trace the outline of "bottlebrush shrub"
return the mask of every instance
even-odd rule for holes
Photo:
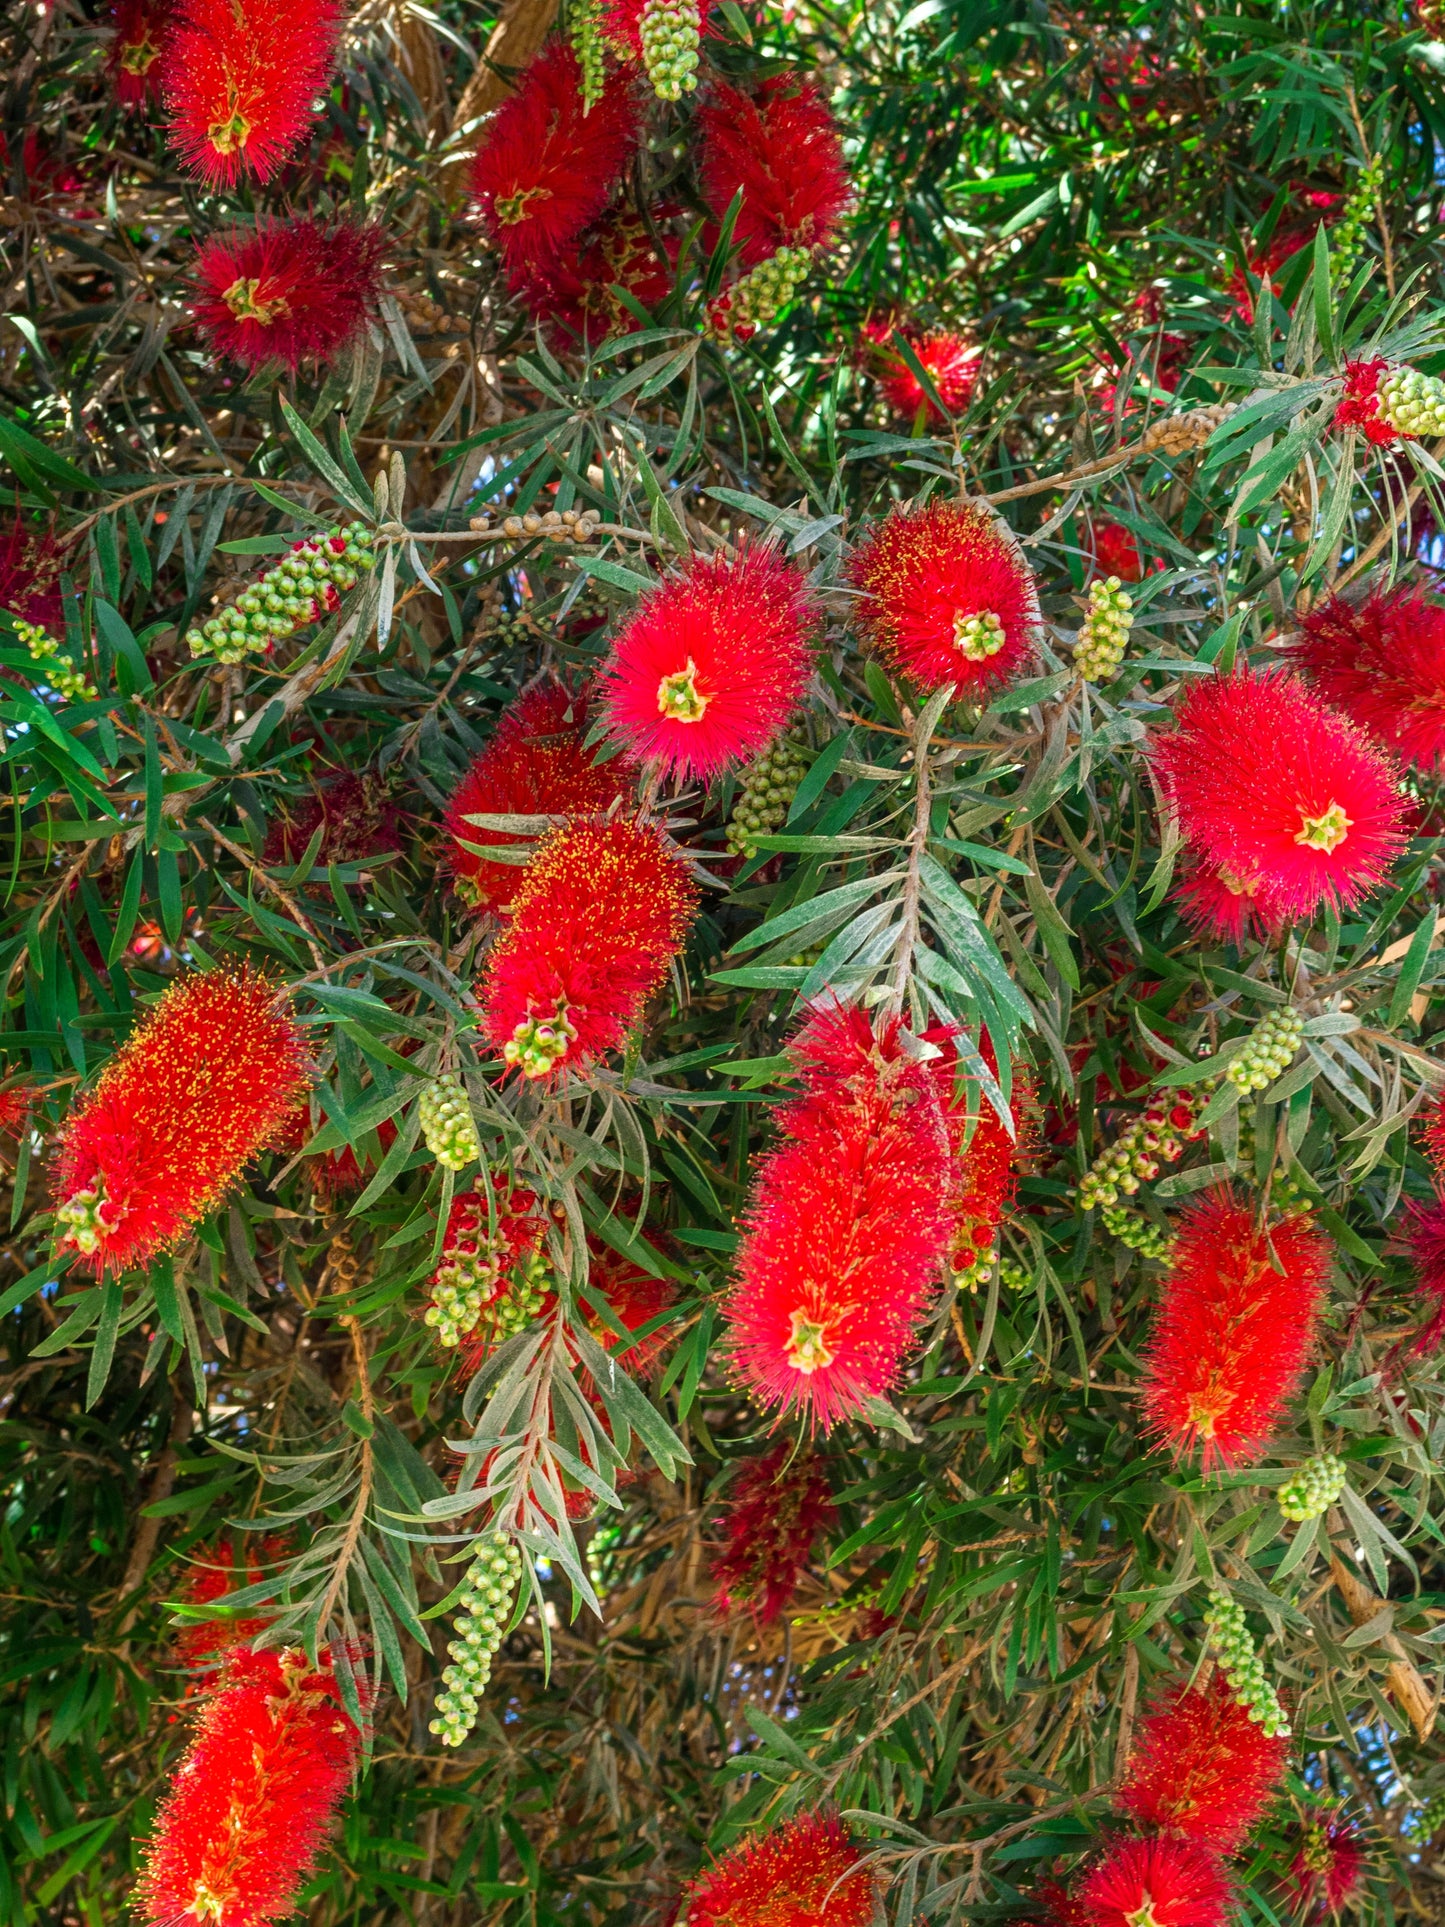
[[[605,668],[603,707],[610,728],[634,763],[653,764],[663,778],[711,783],[730,766],[772,748],[795,713],[812,669],[810,639],[818,619],[804,573],[774,550],[745,546],[734,555],[691,556],[677,575],[646,596],[618,634]]]
[[[248,175],[262,184],[272,179],[310,131],[313,99],[328,88],[342,13],[336,0],[178,0],[175,17],[164,44],[161,78],[170,142],[186,166],[210,188],[232,187]]]
[[[1011,533],[984,506],[937,498],[921,509],[897,509],[871,528],[851,560],[850,579],[861,592],[858,620],[862,629],[895,670],[929,692],[951,683],[960,699],[979,700],[1015,680],[1032,659],[1041,618],[1034,577]]]
[[[279,1140],[310,1078],[306,1043],[274,986],[255,974],[220,970],[184,978],[169,988],[102,1073],[94,1089],[75,1102],[62,1130],[52,1186],[60,1251],[97,1273],[122,1271],[169,1249],[216,1206],[252,1156]]]
[[[761,1455],[744,1462],[734,1475],[719,1520],[722,1538],[711,1560],[711,1575],[718,1588],[714,1608],[725,1616],[748,1611],[763,1627],[776,1621],[789,1606],[819,1536],[830,1529],[836,1516],[825,1461],[785,1435]]]
[[[508,1064],[534,1080],[581,1068],[624,1043],[681,947],[696,907],[697,888],[684,862],[668,846],[661,833],[647,824],[622,819],[577,823],[547,836],[512,899],[510,924],[489,955],[481,992],[485,1032]]]
[[[254,230],[236,230],[206,240],[197,254],[192,313],[211,350],[253,370],[276,362],[294,373],[304,360],[328,366],[361,332],[380,294],[388,242],[381,227],[371,224],[298,217],[280,221],[263,219]]]
[[[229,1657],[219,1688],[203,1705],[194,1738],[163,1799],[145,1855],[136,1901],[150,1927],[169,1927],[188,1916],[223,1927],[250,1927],[288,1914],[324,1843],[355,1766],[361,1734],[345,1711],[330,1661],[315,1669],[299,1650],[234,1653]]]
[[[1152,763],[1189,849],[1204,869],[1234,895],[1250,898],[1255,912],[1268,923],[1310,917],[1323,906],[1337,913],[1353,907],[1382,883],[1404,843],[1404,804],[1391,760],[1348,720],[1319,700],[1290,672],[1239,667],[1228,675],[1193,683],[1174,709],[1174,728],[1153,739]],[[1190,907],[1202,914],[1203,901],[1196,895]]]
[[[682,1900],[688,1927],[872,1927],[876,1883],[852,1837],[837,1814],[804,1812],[789,1818],[767,1832],[749,1836],[691,1884]]]
[[[1314,607],[1300,621],[1300,636],[1287,653],[1321,697],[1394,751],[1406,763],[1425,772],[1438,772],[1445,760],[1445,607],[1422,583],[1410,582],[1390,590],[1377,587],[1360,596],[1335,596]]]
[[[517,90],[506,99],[483,135],[472,164],[471,188],[483,226],[511,274],[523,280],[554,265],[605,210],[614,187],[632,155],[639,136],[636,107],[627,83],[612,77],[584,115],[579,62],[567,42],[555,39],[528,68]]]
[[[1179,1461],[1201,1447],[1204,1467],[1237,1467],[1255,1460],[1282,1419],[1309,1357],[1332,1254],[1330,1242],[1304,1215],[1265,1228],[1257,1223],[1252,1208],[1226,1189],[1191,1206],[1181,1217],[1144,1358],[1143,1403],[1148,1423]]]
[[[1216,1670],[1204,1686],[1176,1684],[1166,1689],[1149,1709],[1139,1727],[1127,1774],[1117,1796],[1117,1805],[1141,1826],[1174,1831],[1224,1853],[1236,1849],[1264,1816],[1288,1764],[1289,1739],[1266,1734],[1232,1692],[1222,1674]]]
[[[743,1383],[761,1406],[825,1431],[890,1388],[933,1296],[953,1223],[947,1207],[956,1172],[933,1078],[902,1049],[900,1020],[888,1018],[878,1034],[860,1009],[834,1003],[815,1010],[788,1049],[803,1078],[803,1093],[777,1113],[783,1142],[758,1165],[726,1308],[735,1367]]]
[[[812,84],[785,73],[766,80],[752,94],[715,79],[695,116],[700,139],[699,174],[705,200],[720,221],[740,191],[743,197],[733,230],[743,269],[753,269],[784,247],[825,248],[832,240],[851,195],[838,129],[824,100]]]
[[[891,411],[911,422],[921,411],[933,422],[944,422],[966,410],[978,380],[983,351],[958,332],[940,329],[906,336],[911,351],[930,379],[937,402],[924,388],[913,368],[897,349],[885,349],[879,360],[879,387]]]
[[[157,98],[160,91],[162,50],[171,15],[170,0],[118,0],[113,11],[114,30],[106,56],[106,69],[119,102],[127,108],[137,108]]]
[[[1231,1913],[1232,1886],[1217,1856],[1193,1841],[1162,1836],[1117,1841],[1079,1883],[1077,1894],[1082,1919],[1094,1927],[1224,1927]]]
[[[523,865],[489,860],[476,846],[516,846],[520,838],[514,833],[486,828],[468,820],[475,815],[501,815],[579,817],[604,814],[629,795],[629,781],[615,762],[598,764],[584,745],[590,722],[587,695],[549,677],[528,690],[504,712],[490,743],[474,760],[449,802],[444,823],[451,839],[449,862],[459,894],[479,909],[506,912],[525,876]]]

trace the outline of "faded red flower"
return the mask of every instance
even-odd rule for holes
[[[1229,887],[1250,898],[1266,923],[1309,917],[1324,906],[1337,913],[1353,907],[1381,883],[1405,842],[1404,803],[1391,762],[1352,722],[1330,709],[1286,669],[1256,671],[1243,664],[1229,674],[1194,683],[1176,706],[1173,731],[1155,737],[1149,753],[1189,849]]]
[[[1392,366],[1386,358],[1378,358],[1346,362],[1342,398],[1333,417],[1333,427],[1359,427],[1370,444],[1388,447],[1401,439],[1416,439],[1411,436],[1402,437],[1401,431],[1380,415],[1378,386]]]
[[[508,1063],[530,1078],[548,1079],[558,1071],[580,1068],[624,1043],[681,947],[696,907],[697,887],[685,863],[650,825],[622,820],[577,822],[545,837],[511,901],[511,922],[489,955],[481,996],[485,1032]]]
[[[212,187],[233,186],[247,174],[262,183],[271,179],[307,136],[313,120],[313,100],[329,86],[341,18],[338,0],[180,0],[163,52],[161,76],[170,142],[187,167]]]
[[[903,355],[893,348],[882,356],[879,367],[879,386],[891,410],[912,422],[922,409],[934,421],[945,422],[966,410],[980,374],[982,350],[963,335],[945,328],[924,333],[904,335],[914,356],[926,372],[943,407],[942,414]]]
[[[833,1005],[815,1010],[788,1049],[803,1079],[803,1092],[777,1114],[783,1140],[758,1166],[726,1310],[737,1371],[757,1402],[825,1431],[888,1389],[935,1291],[952,1224],[947,1204],[956,1173],[933,1080],[902,1048],[897,1018],[876,1032],[856,1007]]]
[[[120,103],[132,109],[159,98],[161,82],[161,56],[172,13],[170,0],[116,0],[112,15],[115,29],[106,55],[106,69]]]
[[[1438,1195],[1426,1204],[1406,1200],[1404,1223],[1389,1248],[1409,1259],[1414,1275],[1416,1294],[1426,1314],[1418,1331],[1400,1346],[1403,1357],[1416,1359],[1436,1350],[1445,1336],[1445,1197]],[[1434,1125],[1438,1130],[1439,1118],[1427,1116],[1427,1135]]]
[[[296,216],[286,220],[263,220],[255,229],[238,229],[209,239],[201,246],[195,262],[192,312],[210,348],[252,369],[280,362],[294,372],[304,360],[328,364],[359,335],[380,294],[387,240],[380,226]]]
[[[584,743],[590,722],[586,696],[552,679],[534,685],[504,711],[489,745],[476,757],[451,799],[443,822],[453,842],[448,858],[459,892],[478,907],[500,913],[508,909],[527,872],[523,865],[486,859],[475,846],[515,847],[520,839],[512,833],[488,829],[467,820],[474,815],[501,815],[582,817],[603,814],[630,794],[630,783],[616,763],[596,764]]]
[[[512,279],[510,285],[536,319],[554,322],[576,337],[597,342],[615,333],[632,333],[642,326],[635,313],[616,295],[621,287],[648,313],[659,306],[673,290],[678,244],[662,228],[678,211],[669,204],[653,207],[650,223],[625,209],[613,209],[570,251]]]
[[[1221,1863],[1212,1852],[1192,1841],[1166,1837],[1120,1839],[1082,1878],[1076,1891],[1082,1917],[1092,1927],[1226,1927],[1232,1896],[1231,1884]]]
[[[377,855],[398,850],[400,811],[388,798],[387,786],[369,772],[344,772],[321,783],[310,795],[302,798],[270,823],[261,859],[264,865],[293,865],[301,861],[319,829],[321,838],[315,859],[316,865],[359,863]]]
[[[811,636],[818,618],[803,572],[772,549],[746,547],[735,555],[691,556],[680,571],[646,596],[617,635],[605,669],[605,711],[612,734],[624,743],[630,760],[656,764],[664,777],[711,783],[733,763],[759,755],[777,740],[797,708],[812,669]]]
[[[637,110],[626,82],[610,78],[601,96],[584,116],[579,62],[568,43],[554,39],[530,65],[484,132],[472,165],[471,190],[484,226],[510,271],[526,276],[554,265],[603,213],[638,140]]]
[[[766,79],[752,95],[716,80],[695,115],[701,143],[699,170],[704,199],[720,221],[740,190],[743,196],[733,231],[744,269],[751,269],[784,247],[822,247],[830,244],[851,194],[837,125],[816,86],[785,74]]]
[[[683,1899],[688,1927],[871,1927],[877,1884],[858,1846],[836,1814],[802,1812],[766,1831],[750,1835],[692,1881]]]
[[[858,622],[894,668],[927,691],[952,683],[957,695],[973,700],[1009,684],[1032,658],[1041,617],[1033,574],[1008,528],[981,505],[937,498],[920,509],[896,509],[872,528],[852,558],[849,577],[861,591]]]
[[[1416,581],[1388,589],[1377,588],[1359,597],[1335,596],[1318,605],[1300,620],[1300,635],[1286,653],[1323,699],[1394,750],[1405,763],[1433,774],[1445,766],[1445,605]]]
[[[1231,1690],[1218,1669],[1203,1687],[1174,1684],[1152,1704],[1140,1725],[1125,1779],[1116,1797],[1118,1806],[1140,1825],[1174,1831],[1222,1852],[1234,1851],[1264,1816],[1287,1766],[1290,1743],[1286,1736],[1269,1737]]]
[[[269,1533],[259,1538],[247,1534],[238,1571],[237,1553],[230,1538],[222,1538],[192,1554],[193,1566],[179,1597],[182,1604],[191,1608],[215,1606],[240,1589],[260,1583],[266,1576],[266,1566],[285,1551],[285,1541]],[[175,1633],[173,1643],[178,1659],[191,1671],[207,1679],[218,1670],[234,1647],[247,1646],[270,1624],[274,1615],[266,1610],[255,1610],[244,1616],[221,1616],[185,1620]]]
[[[60,1245],[98,1274],[139,1264],[174,1245],[219,1202],[251,1157],[278,1141],[310,1080],[305,1038],[269,983],[247,972],[214,971],[181,979],[167,990],[104,1069],[94,1088],[74,1103],[61,1135],[53,1188]]]
[[[1304,1214],[1263,1229],[1233,1193],[1223,1189],[1197,1203],[1182,1215],[1145,1353],[1146,1369],[1141,1389],[1147,1423],[1179,1461],[1201,1446],[1204,1466],[1233,1468],[1251,1462],[1266,1446],[1299,1383],[1311,1349],[1331,1258],[1331,1244]]]
[[[742,1463],[728,1489],[720,1519],[723,1537],[711,1560],[711,1575],[718,1587],[714,1608],[725,1615],[747,1610],[761,1626],[777,1621],[791,1601],[820,1533],[827,1531],[836,1517],[824,1460],[785,1436],[762,1455]]]
[[[1338,1915],[1359,1890],[1368,1858],[1356,1827],[1340,1810],[1316,1809],[1308,1815],[1300,1829],[1298,1849],[1291,1864],[1292,1900],[1306,1919],[1318,1920]]]
[[[152,1927],[172,1927],[192,1919],[212,1927],[254,1927],[290,1914],[299,1889],[316,1862],[354,1768],[361,1736],[345,1710],[330,1661],[315,1669],[299,1650],[231,1653],[219,1689],[204,1703],[194,1738],[158,1810],[136,1894],[143,1916]]]
[[[1438,1187],[1445,1191],[1445,1093],[1436,1097],[1424,1112],[1421,1122],[1420,1132],[1425,1151],[1433,1169]]]
[[[64,563],[64,551],[52,531],[33,528],[18,509],[0,526],[0,607],[62,638],[64,618],[60,579]]]

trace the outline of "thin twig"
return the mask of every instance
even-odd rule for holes
[[[245,867],[250,876],[278,899],[306,935],[308,947],[318,968],[325,968],[324,956],[319,944],[318,934],[295,898],[278,883],[248,852],[225,835],[207,818],[202,817],[197,819],[200,826]]]

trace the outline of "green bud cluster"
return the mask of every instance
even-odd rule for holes
[[[1080,629],[1074,650],[1074,665],[1077,672],[1088,681],[1101,684],[1111,680],[1124,656],[1132,627],[1132,600],[1117,575],[1092,582],[1089,591],[1089,608]]]
[[[1293,1522],[1306,1523],[1318,1518],[1339,1499],[1347,1484],[1347,1471],[1344,1462],[1334,1455],[1326,1454],[1313,1458],[1297,1468],[1289,1480],[1278,1489],[1277,1502],[1284,1517]]]
[[[601,98],[605,83],[605,51],[599,23],[599,7],[596,0],[578,0],[569,11],[569,38],[581,72],[581,94],[584,117]]]
[[[757,758],[743,773],[726,834],[728,852],[748,859],[757,854],[756,836],[780,831],[808,764],[797,741],[785,737]]]
[[[967,1290],[973,1292],[990,1281],[998,1261],[997,1247],[990,1246],[982,1249],[975,1249],[967,1266],[950,1272],[951,1282],[955,1290]]]
[[[193,658],[211,653],[220,663],[237,664],[249,654],[261,652],[338,606],[340,595],[354,587],[362,574],[370,572],[375,560],[372,531],[361,522],[352,522],[344,529],[332,528],[323,535],[298,541],[283,558],[237,597],[236,601],[187,633],[186,640]]]
[[[1303,1034],[1303,1019],[1293,1007],[1283,1006],[1269,1011],[1258,1023],[1246,1041],[1243,1049],[1226,1067],[1224,1075],[1244,1093],[1264,1091],[1289,1066],[1299,1047]]]
[[[1002,1286],[1014,1291],[1032,1288],[1033,1279],[1029,1269],[1014,1259],[1001,1258],[999,1262],[999,1278]]]
[[[1355,266],[1365,228],[1374,217],[1384,169],[1383,157],[1375,154],[1361,171],[1330,234],[1331,280],[1337,287],[1348,280]]]
[[[548,1261],[541,1251],[530,1252],[518,1260],[504,1289],[498,1294],[498,1281],[508,1253],[499,1241],[471,1252],[460,1247],[446,1250],[432,1282],[432,1302],[424,1315],[424,1322],[435,1331],[441,1345],[451,1349],[475,1331],[485,1315],[488,1339],[496,1344],[522,1330],[537,1317],[550,1286]]]
[[[510,1618],[511,1604],[521,1572],[521,1556],[514,1542],[494,1533],[477,1540],[460,1597],[463,1610],[453,1622],[454,1637],[447,1649],[452,1662],[445,1670],[430,1729],[446,1746],[460,1747],[476,1722],[481,1694],[490,1680],[492,1664]]]
[[[638,25],[644,65],[658,98],[673,101],[696,89],[699,60],[700,30],[696,0],[645,0]]]
[[[998,615],[989,609],[981,612],[956,616],[954,626],[954,642],[961,655],[970,662],[986,661],[1000,652],[1007,640],[1003,625]]]
[[[1274,1215],[1288,1216],[1310,1207],[1310,1194],[1298,1179],[1271,1159],[1269,1210]],[[1253,1174],[1256,1180],[1262,1181],[1257,1160],[1257,1136],[1253,1116],[1247,1114],[1240,1117],[1238,1141],[1238,1166],[1246,1175]]]
[[[1420,437],[1445,435],[1445,381],[1410,368],[1396,368],[1386,373],[1380,381],[1377,392],[1379,417],[1400,433]]]
[[[1246,1624],[1244,1611],[1231,1596],[1215,1588],[1211,1593],[1206,1618],[1206,1632],[1233,1693],[1254,1721],[1271,1737],[1290,1735],[1291,1729],[1278,1696],[1269,1681]]]
[[[423,1089],[419,1102],[420,1128],[428,1148],[440,1164],[453,1171],[458,1171],[481,1159],[481,1148],[473,1120],[469,1101],[457,1073],[449,1072],[434,1079]]]
[[[1172,1237],[1150,1219],[1124,1206],[1103,1205],[1100,1214],[1102,1225],[1109,1234],[1144,1257],[1168,1263],[1173,1243]]]
[[[511,1039],[504,1045],[503,1056],[507,1066],[520,1068],[525,1078],[536,1079],[548,1075],[579,1034],[562,1009],[546,1018],[529,1018],[518,1024]]]
[[[104,1218],[105,1195],[102,1182],[98,1179],[92,1188],[78,1191],[56,1207],[55,1216],[57,1227],[63,1227],[60,1242],[74,1245],[82,1254],[91,1255],[98,1247],[101,1239],[111,1227]]]
[[[15,623],[17,633],[32,659],[44,669],[46,682],[66,701],[98,701],[98,690],[62,651],[60,643],[41,626],[16,618]]]
[[[1156,1178],[1162,1164],[1175,1162],[1182,1154],[1186,1138],[1193,1135],[1196,1099],[1192,1092],[1177,1090],[1153,1096],[1141,1117],[1132,1121],[1110,1147],[1100,1152],[1078,1185],[1077,1200],[1082,1211],[1117,1204],[1120,1194],[1134,1195],[1142,1183]]]
[[[769,324],[793,296],[811,266],[812,252],[808,247],[782,247],[751,270],[711,304],[708,311],[708,332],[722,342],[735,336],[746,340],[758,327]]]

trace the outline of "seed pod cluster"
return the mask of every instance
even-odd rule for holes
[[[36,664],[43,668],[46,682],[66,701],[98,701],[98,690],[62,651],[60,643],[42,627],[15,617],[16,634]]]
[[[1224,1075],[1244,1093],[1264,1091],[1289,1066],[1299,1047],[1303,1036],[1303,1017],[1289,1005],[1268,1011],[1245,1042],[1244,1048],[1226,1067]]]
[[[1103,1205],[1100,1215],[1103,1228],[1127,1247],[1150,1259],[1167,1263],[1173,1241],[1171,1235],[1142,1214],[1120,1205]]]
[[[1089,592],[1089,608],[1079,632],[1074,651],[1074,665],[1077,672],[1089,682],[1104,683],[1112,678],[1125,654],[1132,625],[1132,600],[1116,575],[1092,583]]]
[[[810,248],[783,246],[756,266],[708,305],[707,332],[719,342],[746,341],[761,326],[769,324],[792,297],[807,274],[813,254]]]
[[[696,0],[645,0],[639,24],[644,65],[659,99],[674,101],[697,88],[700,33]]]
[[[352,522],[345,529],[335,528],[321,536],[297,541],[280,561],[237,597],[236,601],[187,633],[187,643],[193,658],[211,653],[220,663],[237,664],[249,654],[263,652],[307,624],[339,608],[341,595],[354,587],[362,574],[370,572],[375,562],[373,532],[362,523]]]
[[[757,854],[755,838],[781,829],[808,764],[799,743],[792,738],[783,738],[744,769],[726,833],[727,847],[731,853],[748,859]]]
[[[493,1662],[510,1617],[511,1603],[521,1572],[521,1556],[514,1542],[494,1533],[477,1540],[460,1599],[463,1610],[453,1622],[454,1639],[447,1646],[452,1663],[444,1670],[442,1690],[437,1695],[430,1731],[447,1746],[460,1747],[476,1722],[481,1695],[489,1681]]]
[[[1417,437],[1445,436],[1445,381],[1410,368],[1393,368],[1381,378],[1377,392],[1379,417],[1399,433]]]
[[[1141,1116],[1130,1123],[1113,1144],[1100,1152],[1078,1185],[1077,1198],[1080,1209],[1088,1211],[1099,1205],[1115,1206],[1121,1193],[1133,1196],[1142,1182],[1153,1181],[1163,1163],[1172,1163],[1182,1155],[1185,1141],[1199,1134],[1195,1126],[1197,1100],[1193,1092],[1171,1091],[1153,1096]]]
[[[1297,1523],[1307,1523],[1319,1517],[1340,1498],[1347,1481],[1347,1470],[1344,1462],[1334,1455],[1326,1454],[1313,1458],[1297,1468],[1289,1480],[1278,1489],[1277,1502],[1283,1517]]]

